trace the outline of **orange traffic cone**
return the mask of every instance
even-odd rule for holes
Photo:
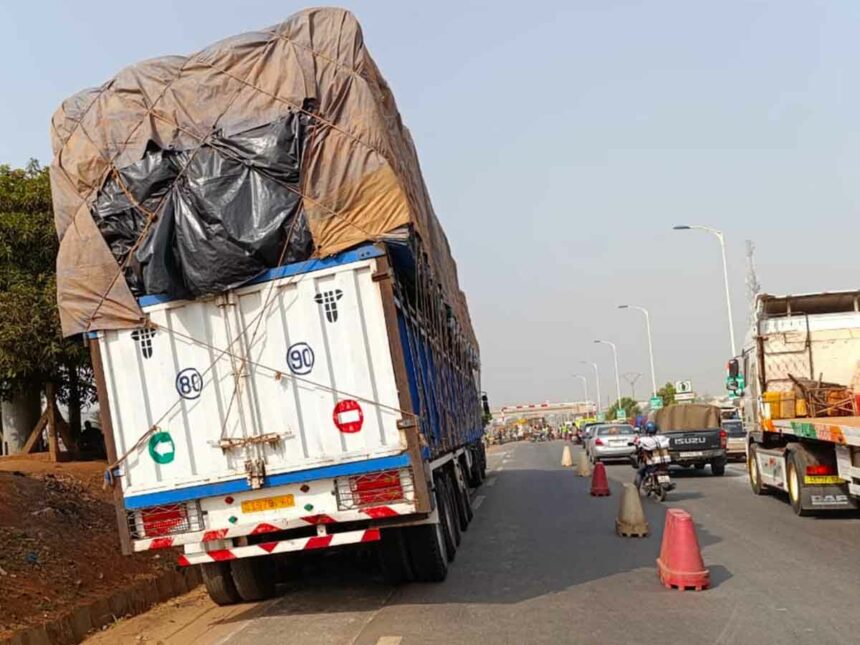
[[[608,496],[611,494],[608,484],[605,468],[602,462],[597,462],[594,468],[591,484],[590,494],[593,496]]]
[[[709,587],[709,572],[704,565],[693,522],[688,512],[674,508],[667,511],[660,555],[657,561],[658,573],[662,584],[668,588],[676,587],[680,590],[691,589],[698,591]]]

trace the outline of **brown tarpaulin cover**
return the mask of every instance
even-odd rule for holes
[[[57,263],[58,302],[63,333],[69,335],[96,329],[139,327],[144,317],[115,259],[89,212],[101,187],[112,173],[141,159],[150,140],[162,148],[195,149],[214,131],[239,132],[268,123],[301,109],[306,99],[314,99],[319,106],[311,117],[316,127],[306,146],[301,191],[302,201],[318,256],[326,256],[380,237],[405,225],[412,225],[422,240],[438,280],[467,338],[474,343],[474,335],[448,242],[433,211],[410,134],[403,125],[391,93],[364,44],[360,26],[352,14],[339,8],[308,9],[271,28],[228,38],[188,57],[173,56],[141,62],[125,69],[99,88],[86,90],[64,101],[53,117],[51,179],[56,227],[60,241]]]
[[[660,432],[667,432],[708,429],[715,429],[720,428],[720,412],[718,407],[702,404],[674,404],[656,411],[655,420]]]

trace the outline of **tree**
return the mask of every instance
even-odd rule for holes
[[[609,417],[614,417],[615,411],[619,408],[623,408],[627,417],[629,418],[640,414],[641,410],[639,406],[635,400],[629,397],[622,397],[621,399],[616,401],[610,405],[608,413]]]
[[[667,382],[662,388],[658,390],[657,395],[662,398],[664,407],[675,403],[675,393],[676,395],[675,386],[671,382]]]
[[[61,332],[56,302],[55,260],[59,244],[54,228],[48,171],[33,160],[23,169],[13,169],[6,165],[0,165],[0,397],[6,400],[25,390],[42,389],[47,382],[55,382],[60,400],[69,406],[71,432],[76,437],[80,429],[80,405],[94,401],[95,393],[88,353],[80,340],[64,339]]]

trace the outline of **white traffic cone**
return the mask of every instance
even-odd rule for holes
[[[573,461],[571,451],[569,446],[565,444],[563,451],[561,462],[561,467],[570,467],[573,465]]]

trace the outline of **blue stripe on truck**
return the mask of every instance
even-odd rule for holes
[[[268,476],[265,478],[264,488],[321,479],[360,474],[368,472],[404,467],[411,464],[407,453],[393,456],[378,458]],[[124,501],[125,508],[131,510],[198,499],[247,491],[252,490],[246,479],[238,479],[227,481],[193,486],[166,491],[126,497]]]

